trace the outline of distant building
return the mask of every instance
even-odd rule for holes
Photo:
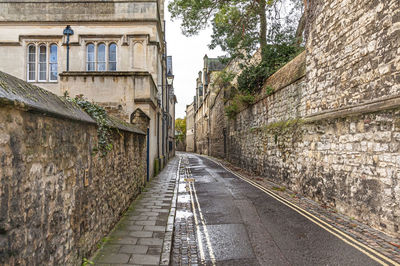
[[[209,58],[206,54],[203,59],[203,71],[200,71],[196,80],[196,94],[193,106],[193,118],[191,117],[192,113],[191,112],[187,113],[187,120],[193,119],[193,140],[193,151],[203,154],[209,154],[210,145],[209,132],[210,128],[209,121],[209,108],[216,94],[217,86],[212,86],[212,81],[216,76],[215,74],[224,69],[226,65],[217,58]]]
[[[175,106],[177,102],[177,99],[175,94],[174,93],[173,79],[174,79],[172,59],[172,56],[168,56],[167,59],[167,76],[168,96],[168,100],[167,98],[168,106],[168,110],[167,108],[168,114],[168,120],[166,124],[168,125],[168,132],[166,141],[168,147],[167,148],[169,158],[175,156],[176,147],[175,134]]]
[[[186,151],[189,152],[195,152],[194,145],[194,103],[190,103],[192,104],[186,106]]]
[[[135,111],[140,108],[150,119],[150,175],[152,175],[154,160],[167,157],[168,135],[165,124],[165,113],[174,110],[168,101],[169,89],[166,83],[166,49],[164,27],[164,0],[143,0],[103,1],[99,0],[77,1],[21,0],[17,1],[0,1],[0,70],[6,72],[44,88],[58,95],[68,94],[73,97],[82,94],[88,99],[105,107],[109,113],[130,122]],[[69,63],[69,71],[67,71],[67,59]],[[70,24],[70,29],[65,27]]]

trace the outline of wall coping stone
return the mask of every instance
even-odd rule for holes
[[[303,52],[286,64],[276,72],[272,75],[264,82],[263,89],[269,86],[273,88],[275,92],[292,84],[306,75],[306,51]]]
[[[93,124],[98,124],[88,114],[77,105],[70,102],[63,98],[32,84],[0,71],[0,106],[10,105],[26,111],[34,111],[57,117],[66,118],[72,120]],[[145,133],[133,125],[119,120],[111,116],[108,116],[108,122],[110,127],[126,131],[145,135]]]
[[[355,116],[367,113],[372,113],[391,109],[395,109],[400,107],[400,95],[394,95],[372,100],[366,102],[338,108],[319,112],[312,114],[306,115],[304,118],[306,122],[312,122],[320,120],[333,119],[341,117]]]

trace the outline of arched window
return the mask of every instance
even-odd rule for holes
[[[27,76],[28,81],[35,81],[36,79],[36,49],[35,45],[32,44],[28,46],[28,56],[27,75],[28,77]]]
[[[98,45],[97,54],[97,62],[98,60],[97,69],[99,71],[105,71],[106,69],[106,45],[102,43]]]
[[[95,48],[94,44],[88,44],[87,47],[87,62],[86,67],[87,71],[95,71]]]
[[[50,74],[49,79],[51,81],[57,81],[58,77],[58,48],[56,44],[52,44],[50,47],[50,51],[49,66],[49,70]]]
[[[108,70],[111,71],[116,71],[117,69],[117,45],[115,43],[111,43],[109,46]]]
[[[45,44],[39,46],[39,74],[38,81],[45,82],[47,79],[47,48]]]

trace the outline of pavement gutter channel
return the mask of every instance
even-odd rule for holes
[[[160,265],[165,266],[171,265],[170,264],[172,247],[173,239],[174,226],[176,214],[176,208],[177,204],[178,192],[180,176],[180,167],[181,157],[179,160],[177,172],[175,182],[174,194],[172,199],[171,208],[169,213],[166,231],[163,242],[163,247],[162,249]]]

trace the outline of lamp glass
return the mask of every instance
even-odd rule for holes
[[[167,84],[171,86],[173,83],[174,77],[173,76],[169,76],[168,78],[167,76]]]

